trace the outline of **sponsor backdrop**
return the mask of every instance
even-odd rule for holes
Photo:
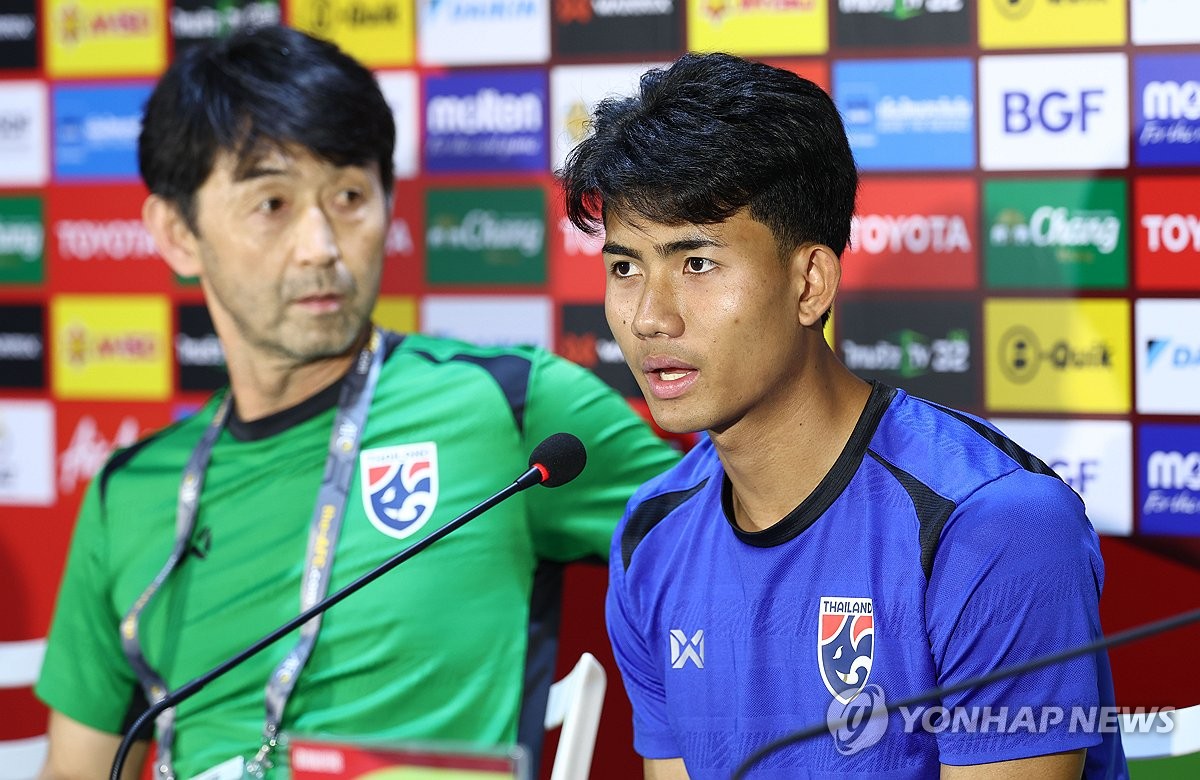
[[[375,69],[398,119],[397,197],[377,318],[385,325],[489,342],[542,344],[593,370],[645,412],[602,314],[603,274],[596,240],[576,232],[563,218],[552,173],[585,131],[589,107],[608,94],[629,92],[642,72],[687,50],[726,50],[789,67],[832,90],[863,171],[861,198],[829,342],[855,371],[987,418],[1045,460],[1086,499],[1109,558],[1107,628],[1137,623],[1153,591],[1178,585],[1121,568],[1121,550],[1136,544],[1185,560],[1181,576],[1200,576],[1200,115],[1200,3],[1184,0],[236,0],[6,0],[0,7],[0,558],[5,564],[6,608],[0,616],[0,777],[31,777],[44,744],[45,711],[31,695],[73,520],[83,489],[112,449],[193,411],[224,380],[221,351],[196,284],[168,273],[139,219],[143,191],[134,164],[140,109],[156,77],[177,52],[238,27],[282,20],[334,40]],[[598,775],[620,777],[635,771],[620,688],[614,678],[598,751]],[[566,623],[588,649],[606,652],[598,614],[603,572],[577,586],[594,607]],[[1132,704],[1192,704],[1200,699],[1153,701],[1122,683],[1123,672],[1150,687],[1156,663],[1123,663],[1117,654],[1118,694]]]

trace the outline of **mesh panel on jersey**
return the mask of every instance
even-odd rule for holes
[[[698,484],[689,489],[662,494],[644,501],[631,513],[622,537],[622,558],[625,570],[628,570],[634,550],[651,530],[669,514],[700,491],[707,484],[707,477]]]

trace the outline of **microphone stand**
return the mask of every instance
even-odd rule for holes
[[[147,723],[167,709],[175,706],[200,691],[211,682],[273,644],[284,636],[354,593],[474,518],[519,492],[548,480],[548,473],[538,464],[531,467],[511,484],[395,555],[376,568],[366,573],[264,636],[234,656],[168,694],[141,714],[126,732],[115,755],[109,780],[121,780],[121,773],[136,735]]]

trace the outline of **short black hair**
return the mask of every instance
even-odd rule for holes
[[[715,224],[748,207],[749,215],[770,228],[783,255],[805,244],[823,243],[840,256],[848,243],[859,176],[840,115],[830,96],[813,82],[785,70],[722,53],[684,55],[668,68],[650,70],[641,77],[638,95],[601,100],[593,114],[589,135],[574,149],[558,174],[564,187],[567,215],[578,228],[597,235],[608,209],[626,210],[660,224]]]
[[[232,151],[245,166],[266,149],[294,144],[335,165],[365,165],[376,161],[385,191],[390,195],[394,186],[392,157],[395,141],[394,117],[371,71],[331,43],[283,26],[265,26],[240,30],[224,39],[188,48],[165,72],[145,105],[138,147],[139,170],[148,190],[177,205],[193,232],[197,232],[194,195],[210,174],[218,151]]]

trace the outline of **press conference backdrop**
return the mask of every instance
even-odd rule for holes
[[[144,193],[134,169],[140,106],[173,54],[236,26],[281,20],[331,39],[375,69],[395,112],[397,194],[378,318],[385,325],[487,342],[540,344],[589,367],[640,406],[636,388],[604,323],[599,245],[571,228],[560,213],[552,171],[582,134],[590,105],[606,94],[630,91],[641,71],[690,50],[726,50],[789,67],[831,90],[844,117],[864,179],[830,341],[853,370],[988,417],[1052,465],[1086,500],[1110,561],[1104,621],[1109,629],[1132,625],[1200,589],[1200,143],[1200,4],[1192,0],[459,0],[177,0],[4,0],[0,5],[0,561],[5,599],[0,614],[0,776],[31,776],[46,712],[31,696],[68,540],[83,489],[111,449],[194,410],[223,380],[221,352],[195,283],[171,276],[138,220]],[[1115,658],[1121,703],[1180,706],[1200,702],[1200,682],[1178,674],[1164,687],[1167,653]],[[569,617],[567,631],[600,652],[599,577],[579,586],[596,613]],[[614,684],[604,727],[625,730],[597,761],[629,754],[620,687]]]

